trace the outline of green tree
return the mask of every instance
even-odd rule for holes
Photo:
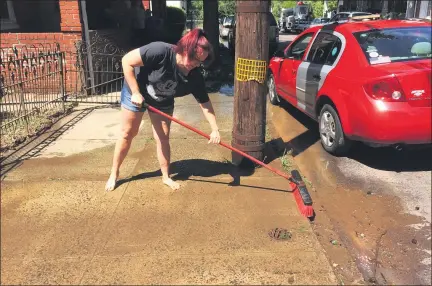
[[[324,5],[324,1],[322,0],[318,1],[314,1],[310,2],[312,9],[314,19],[315,18],[321,18],[323,15]]]
[[[276,20],[280,18],[280,14],[283,8],[292,8],[296,6],[296,3],[299,1],[287,0],[272,0],[271,3],[271,10]]]
[[[219,17],[224,17],[228,16],[235,15],[236,7],[236,2],[232,0],[224,0],[222,1],[218,1],[219,7]]]
[[[203,9],[203,1],[201,0],[193,0],[189,3],[191,3],[190,16],[193,17],[194,20],[203,20],[203,14],[204,16]]]
[[[318,0],[320,1],[311,1],[307,2],[310,3],[312,7],[313,11],[313,14],[314,18],[319,18],[323,17],[324,12],[324,1],[322,0]],[[332,11],[337,9],[338,0],[328,0],[327,3],[327,7],[328,11]]]
[[[338,0],[329,0],[327,6],[328,4],[328,10],[330,11],[337,10],[338,6]]]

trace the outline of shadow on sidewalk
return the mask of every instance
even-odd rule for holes
[[[96,108],[91,108],[89,109],[85,109],[81,111],[74,117],[67,122],[63,124],[60,128],[54,131],[54,132],[47,136],[46,135],[50,132],[49,129],[20,146],[14,151],[3,158],[0,162],[1,167],[0,174],[2,180],[8,173],[16,168],[21,165],[23,161],[36,157],[41,151],[57,139],[68,130],[92,112]],[[53,125],[57,123],[62,119],[66,117],[64,116],[59,118]]]
[[[237,166],[228,161],[224,162],[213,161],[202,159],[188,159],[170,163],[170,171],[174,180],[183,181],[193,181],[220,184],[232,186],[240,186],[273,191],[287,192],[288,190],[261,187],[241,184],[241,177],[247,177],[251,176],[255,173],[256,167],[263,168],[260,166],[255,166],[247,159],[243,159],[239,166]],[[280,149],[278,146],[285,143],[279,138],[267,142],[265,146],[265,158],[264,162],[267,164],[282,156],[284,149]],[[150,178],[160,177],[162,175],[160,170],[156,170],[154,171],[142,173],[128,178],[119,180],[117,183],[117,187],[128,182]],[[198,179],[199,177],[204,178],[211,178],[220,175],[231,175],[232,181],[228,183],[224,182]]]

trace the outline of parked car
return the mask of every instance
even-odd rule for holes
[[[269,29],[268,33],[269,39],[269,55],[271,55],[277,50],[279,42],[279,30],[278,25],[276,20],[271,12],[268,12],[267,14],[269,18]],[[232,23],[232,30],[229,32],[228,37],[228,47],[231,52],[234,53],[235,49],[235,45],[236,25],[236,20],[235,17]]]
[[[330,18],[315,18],[311,23],[309,26],[309,27],[313,27],[319,25],[329,22]]]
[[[328,22],[329,23],[331,23],[336,22],[341,23],[349,21],[350,18],[357,16],[361,16],[372,15],[372,13],[364,12],[358,12],[355,11],[351,12],[340,12],[334,15]]]
[[[432,110],[431,105],[431,24],[425,21],[391,20],[370,20],[366,22],[353,22],[329,24],[312,27],[302,33],[283,51],[278,51],[269,63],[268,84],[268,94],[271,104],[278,104],[281,100],[285,100],[304,113],[318,122],[319,132],[323,148],[333,154],[342,154],[349,150],[353,141],[361,141],[371,146],[393,146],[399,149],[406,144],[426,144],[430,146],[432,138],[431,121]]]
[[[222,39],[226,39],[231,31],[234,24],[235,18],[235,16],[229,16],[224,18],[222,25],[220,28],[220,36]]]

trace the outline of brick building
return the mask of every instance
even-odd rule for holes
[[[57,42],[61,44],[63,49],[69,50],[77,40],[81,40],[82,36],[82,25],[80,19],[80,13],[78,1],[61,1],[1,1],[2,18],[0,40],[0,44],[2,48],[22,44],[52,43]]]
[[[134,12],[144,19],[151,8],[153,16],[163,19],[166,8],[166,1],[154,0],[123,0],[103,1],[65,0],[53,0],[45,1],[23,0],[19,1],[3,0],[0,3],[1,18],[0,33],[0,46],[3,58],[8,48],[35,45],[39,47],[43,45],[52,49],[55,43],[60,44],[60,50],[66,53],[66,69],[70,71],[75,69],[77,50],[77,45],[94,46],[96,40],[107,46],[109,42],[111,48],[117,46],[120,50],[125,51],[139,44],[139,42],[132,42],[131,39],[143,38],[143,32],[131,26],[130,13]],[[66,80],[70,85],[76,82],[76,71],[68,73]]]

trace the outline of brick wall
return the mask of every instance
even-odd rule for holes
[[[48,44],[59,43],[61,51],[66,51],[66,67],[69,72],[67,74],[65,79],[69,91],[75,87],[76,77],[76,72],[71,72],[75,69],[74,65],[75,61],[74,55],[76,42],[82,40],[82,29],[80,19],[78,0],[60,0],[59,2],[61,19],[61,32],[51,33],[20,33],[12,32],[14,33],[4,32],[0,33],[0,47],[2,48],[25,45],[38,44]]]

